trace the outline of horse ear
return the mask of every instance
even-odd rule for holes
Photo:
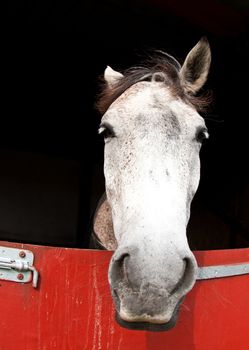
[[[108,65],[104,72],[104,78],[107,83],[109,87],[113,87],[116,83],[117,84],[120,79],[123,78],[123,75],[120,73],[114,70],[109,66]]]
[[[211,60],[211,52],[209,44],[206,38],[204,36],[192,49],[188,54],[180,71],[180,78],[181,84],[185,92],[188,93],[194,94],[198,92],[206,82],[210,66]]]

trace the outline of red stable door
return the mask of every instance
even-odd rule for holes
[[[0,242],[0,246],[28,250],[34,253],[34,265],[39,273],[38,287],[34,288],[31,282],[26,283],[4,280],[0,280],[0,350],[140,350],[144,349],[153,350],[249,350],[249,275],[236,276],[202,281],[197,281],[195,286],[185,299],[180,311],[179,319],[175,328],[169,331],[161,332],[135,331],[122,328],[116,323],[114,310],[107,279],[108,265],[113,252],[49,247]],[[200,266],[221,265],[243,263],[249,263],[249,249],[194,252]],[[17,277],[22,279],[22,273]]]

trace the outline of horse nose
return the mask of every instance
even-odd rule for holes
[[[179,306],[184,297],[191,289],[195,283],[197,272],[197,264],[193,254],[184,249],[181,256],[175,252],[174,257],[169,253],[166,259],[158,259],[158,251],[152,254],[150,264],[147,264],[141,248],[130,247],[119,247],[113,255],[109,268],[109,281],[114,302],[120,319],[126,322],[142,322],[158,324],[164,323],[165,324],[177,317]]]
[[[193,286],[196,280],[197,268],[197,266],[195,258],[191,256],[183,258],[183,267],[182,274],[179,279],[175,286],[174,286],[170,292],[170,295],[177,297],[181,297],[185,295]]]
[[[109,276],[110,281],[111,285],[119,283],[121,281],[123,281],[130,285],[131,283],[130,279],[129,278],[128,273],[130,262],[131,256],[135,253],[136,249],[132,247],[128,248],[126,248],[118,250],[115,252],[110,265]]]
[[[143,285],[144,277],[144,273],[140,274],[144,267],[139,258],[137,260],[138,250],[135,246],[132,246],[120,249],[117,249],[113,256],[110,266],[109,273],[109,279],[111,286],[115,289],[119,286],[120,282],[133,289],[139,291]],[[174,266],[164,266],[164,273],[161,279],[160,288],[166,288],[169,295],[179,298],[185,295],[193,286],[196,280],[197,268],[196,261],[192,253],[187,255],[175,263],[182,265],[181,272],[178,272],[178,276],[175,280],[174,284],[170,289],[167,285],[167,279],[169,272],[169,268],[174,269]],[[145,274],[147,282],[150,284],[150,278],[154,279],[157,272],[155,269],[154,276],[146,276],[146,272]]]

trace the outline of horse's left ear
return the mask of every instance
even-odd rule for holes
[[[188,54],[180,71],[180,78],[181,84],[185,92],[193,94],[197,93],[202,87],[205,83],[207,78],[210,66],[211,60],[211,52],[209,44],[206,38],[204,36],[193,48]]]
[[[116,83],[117,84],[120,79],[123,78],[123,75],[120,73],[114,70],[109,66],[108,65],[104,72],[104,78],[107,83],[109,87],[113,87]]]

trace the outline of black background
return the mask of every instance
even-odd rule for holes
[[[96,164],[101,168],[103,161],[103,142],[96,133],[100,118],[94,107],[99,88],[98,78],[108,64],[118,71],[127,68],[139,62],[141,54],[145,53],[147,49],[161,49],[172,54],[182,62],[189,51],[204,34],[208,38],[212,52],[212,65],[206,88],[213,91],[213,102],[207,115],[205,115],[211,138],[201,151],[202,166],[200,186],[193,203],[193,212],[200,207],[205,207],[230,225],[234,225],[248,236],[248,227],[241,228],[241,223],[237,220],[234,209],[236,193],[248,185],[249,170],[248,163],[248,63],[249,42],[247,29],[248,19],[248,9],[242,2],[218,1],[188,2],[188,11],[181,8],[177,0],[175,7],[168,1],[93,1],[89,2],[85,1],[61,1],[57,3],[41,1],[13,1],[9,3],[2,45],[3,99],[1,118],[1,131],[0,144],[2,148],[21,149],[39,153],[55,154],[61,157],[80,160],[81,166],[81,214],[83,222],[79,223],[80,230],[87,230],[90,218],[90,202],[93,170]],[[78,239],[78,245],[87,245],[87,239]],[[245,206],[249,208],[248,197]]]

